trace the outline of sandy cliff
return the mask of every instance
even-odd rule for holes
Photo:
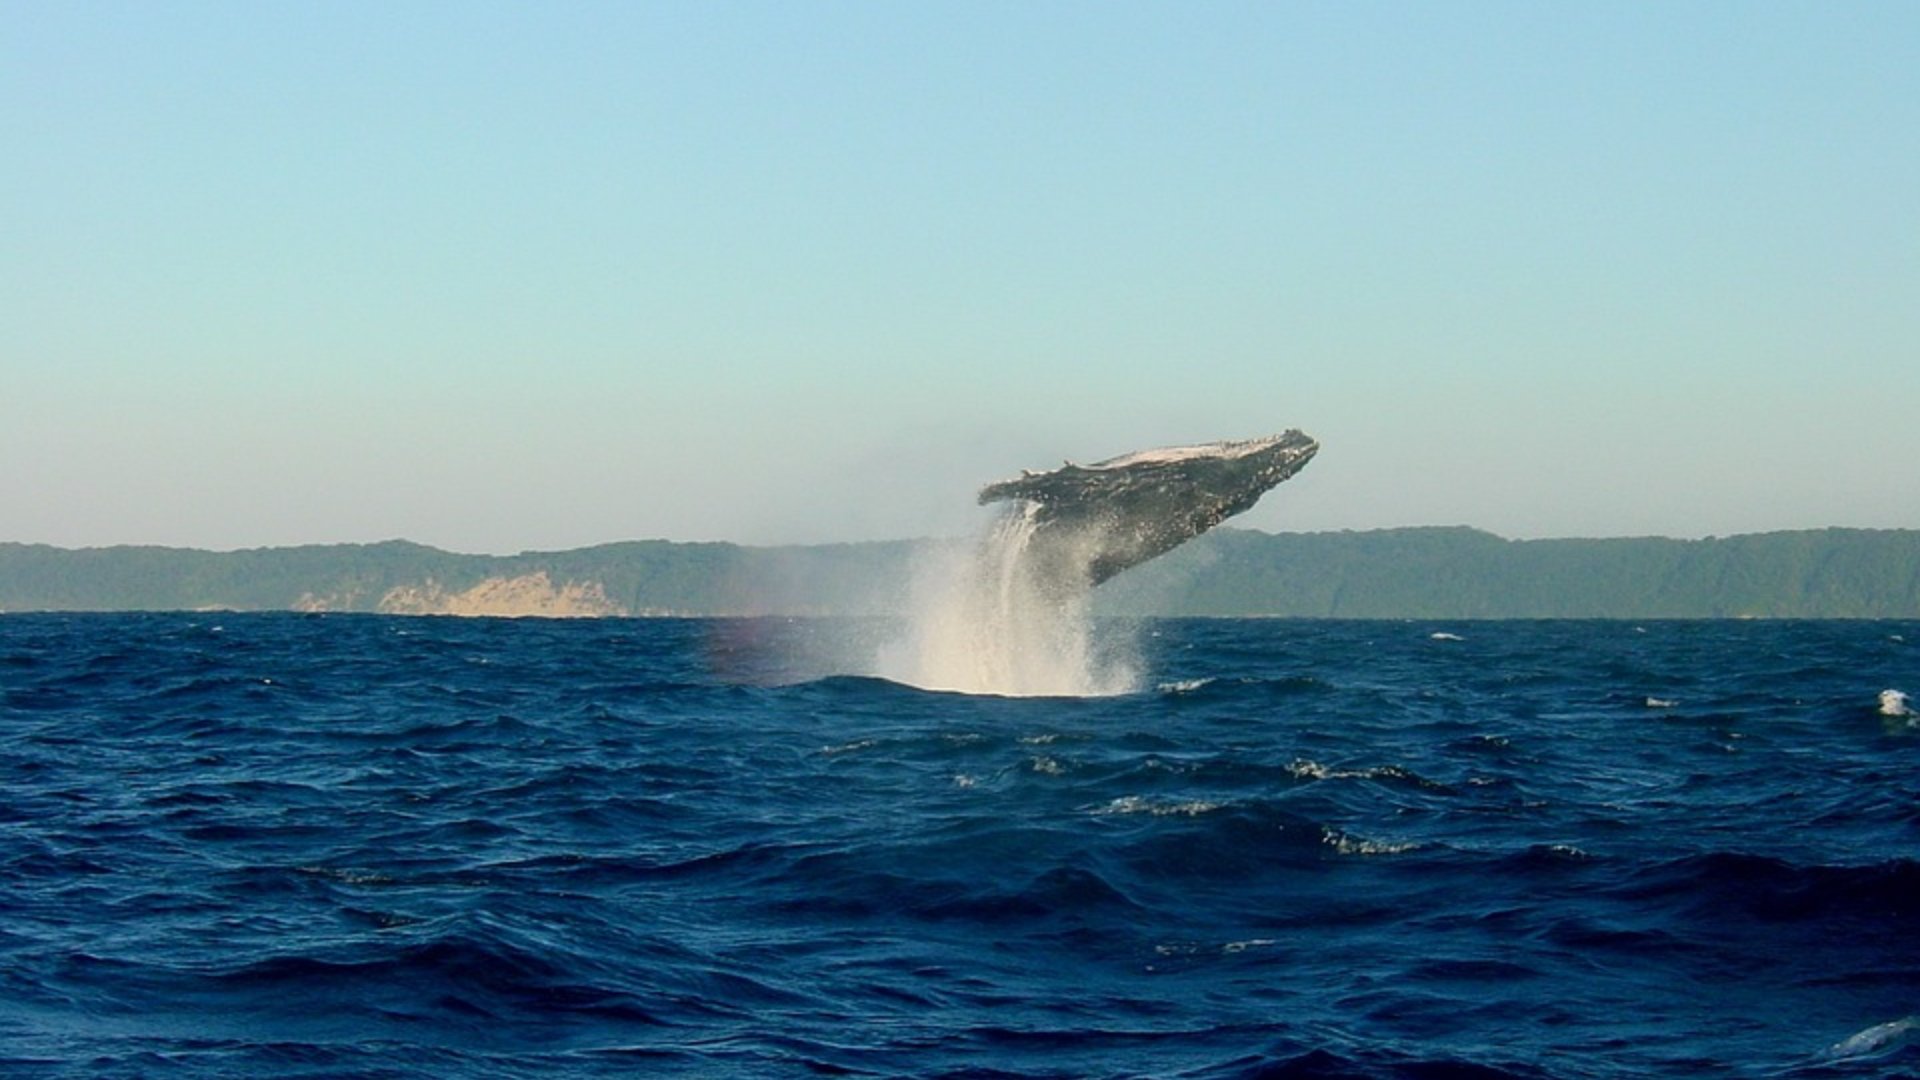
[[[430,579],[420,584],[394,587],[382,596],[376,610],[388,614],[426,614],[482,616],[594,617],[626,614],[622,608],[608,599],[601,583],[569,581],[556,586],[544,571],[512,578],[493,577],[463,591],[452,592]]]

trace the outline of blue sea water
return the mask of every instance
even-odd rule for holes
[[[1009,698],[934,692],[836,672],[887,628],[852,622],[752,620],[521,620],[180,614],[0,616],[0,1073],[33,1077],[1393,1077],[1882,1077],[1920,1074],[1920,728],[1893,690],[1920,690],[1920,623],[1152,621],[1131,626],[1143,680],[1136,692],[1094,698]]]

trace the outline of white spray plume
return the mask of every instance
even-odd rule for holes
[[[1090,591],[1084,582],[1046,580],[1026,552],[1036,529],[1036,504],[1025,502],[997,518],[985,534],[971,546],[929,549],[917,566],[905,634],[879,653],[879,675],[926,689],[1012,696],[1097,696],[1130,692],[1138,679],[1128,642],[1099,636],[1089,612]]]

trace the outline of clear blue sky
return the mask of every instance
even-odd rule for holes
[[[1511,536],[1711,534],[1831,525],[1920,527],[1920,3],[1884,3],[230,3],[15,2],[0,23],[0,540],[243,546],[406,537],[460,550],[505,552],[647,537],[785,542],[954,534],[976,521],[975,487],[1021,468],[1300,426],[1323,440],[1319,460],[1240,521],[1274,531],[1469,523]]]

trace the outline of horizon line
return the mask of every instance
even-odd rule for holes
[[[396,536],[366,541],[342,540],[215,547],[147,542],[126,542],[72,545],[30,540],[0,540],[0,547],[46,548],[66,552],[91,552],[121,550],[156,550],[216,554],[294,550],[306,548],[364,548],[404,545],[462,557],[517,558],[564,554],[630,544],[666,544],[678,546],[725,546],[749,549],[816,548],[963,542],[971,537],[956,535],[783,542],[752,542],[712,539],[686,540],[661,537],[635,537],[586,543],[561,548],[526,548],[512,553],[463,550]],[[1209,534],[1238,533],[1271,536],[1329,536],[1441,531],[1478,533],[1504,543],[1598,542],[1603,541],[1665,541],[1679,543],[1699,543],[1796,533],[1920,533],[1920,527],[1823,525],[1688,536],[1649,533],[1602,536],[1586,535],[1511,537],[1477,526],[1462,524],[1431,524],[1329,529],[1275,530],[1226,525],[1209,530]]]

